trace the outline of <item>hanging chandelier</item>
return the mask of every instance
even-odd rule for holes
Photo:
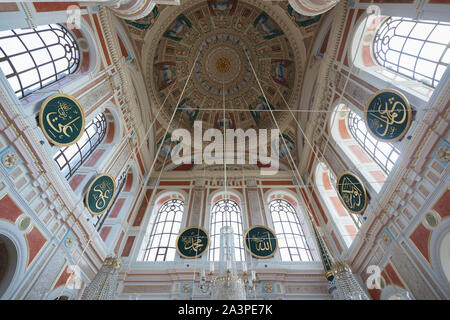
[[[242,277],[238,276],[236,267],[233,229],[229,226],[225,226],[221,228],[220,237],[220,250],[219,271],[217,276],[213,276],[214,272],[214,262],[210,262],[210,270],[207,276],[203,268],[201,272],[199,287],[202,293],[209,293],[214,300],[246,300],[247,294],[253,293],[255,289],[256,275],[255,271],[248,272],[246,263],[242,262],[243,273]]]

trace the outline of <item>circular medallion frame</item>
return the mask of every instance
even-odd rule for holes
[[[368,196],[367,191],[363,183],[360,178],[353,173],[349,171],[344,171],[338,178],[336,184],[336,186],[338,197],[345,209],[354,214],[363,214],[368,204]],[[339,182],[340,182],[342,177],[346,175],[350,175],[355,178],[360,185],[361,185],[365,201],[363,208],[359,210],[354,210],[350,209],[342,198],[341,193],[340,195]]]
[[[80,139],[84,132],[85,126],[85,118],[84,111],[82,107],[78,101],[73,97],[69,95],[65,94],[56,94],[49,97],[42,103],[41,108],[39,114],[39,125],[44,135],[47,139],[50,142],[54,145],[61,146],[61,147],[65,146],[69,146],[75,143]],[[78,134],[71,142],[66,143],[57,141],[51,137],[44,127],[43,120],[44,115],[46,108],[52,100],[57,98],[65,98],[69,100],[75,104],[78,108],[80,112],[81,116],[80,132]]]
[[[204,228],[197,226],[190,226],[192,227],[187,227],[181,231],[178,235],[176,239],[176,249],[178,254],[182,257],[186,259],[194,259],[199,258],[206,252],[208,247],[209,247],[210,242],[210,238],[208,233]],[[179,250],[179,246],[178,246],[181,236],[186,232],[190,230],[195,230],[193,229],[202,231],[206,237],[207,241],[206,245],[202,251],[196,255],[194,256],[190,256],[186,255]]]
[[[85,203],[88,210],[93,216],[99,216],[109,209],[113,202],[114,197],[116,190],[116,184],[113,176],[109,174],[102,174],[98,176],[90,183],[90,184],[87,190],[88,190],[85,197]],[[89,205],[89,196],[92,188],[96,181],[97,182],[100,178],[104,178],[102,177],[109,177],[113,183],[113,190],[112,194],[111,199],[106,207],[100,212],[93,212]]]
[[[401,140],[405,136],[409,129],[411,124],[413,115],[412,113],[412,109],[408,100],[402,93],[396,90],[390,89],[384,89],[378,91],[371,95],[367,102],[365,106],[364,113],[364,118],[365,124],[370,135],[378,141],[387,142],[395,142]],[[393,138],[387,139],[383,139],[373,131],[374,129],[369,126],[369,119],[368,115],[370,112],[369,108],[370,108],[374,100],[384,93],[389,93],[398,96],[404,103],[406,109],[404,114],[407,115],[406,124],[403,131],[398,135]]]
[[[275,233],[274,234],[273,230],[266,226],[260,225],[255,225],[250,228],[245,232],[244,237],[244,245],[247,251],[254,257],[260,259],[268,259],[273,257],[277,251],[279,247],[278,244],[278,240]],[[261,256],[254,253],[251,249],[247,243],[250,240],[246,238],[250,232],[257,228],[261,228],[271,233],[271,234],[275,240],[275,247],[270,255],[265,256]]]

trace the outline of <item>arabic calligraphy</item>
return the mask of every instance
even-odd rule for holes
[[[108,175],[101,175],[94,180],[90,187],[86,196],[86,200],[87,206],[92,215],[99,215],[107,210],[112,201],[115,190],[115,183],[112,177]]]
[[[268,228],[264,226],[255,226],[248,230],[245,236],[245,243],[247,250],[249,250],[252,255],[258,258],[269,258],[273,256],[276,251],[277,247],[277,242],[276,237],[272,231]]]
[[[349,207],[354,208],[360,206],[361,202],[362,193],[358,188],[351,180],[346,177],[343,180],[342,188],[341,192],[345,202],[347,203]]]
[[[391,141],[400,139],[406,132],[408,130],[411,119],[411,110],[408,101],[399,93],[393,90],[381,90],[369,99],[365,112],[367,125],[369,130],[378,140]]]
[[[255,243],[255,247],[257,251],[271,251],[273,250],[272,243],[270,240],[270,239],[271,236],[269,232],[266,232],[262,234],[258,233],[254,235],[256,236],[250,240]]]
[[[112,187],[110,182],[104,181],[99,185],[96,185],[93,189],[93,191],[98,193],[93,195],[94,199],[96,199],[95,206],[97,210],[102,210],[106,207],[108,203],[107,199],[110,199],[111,194],[113,190],[113,187]]]
[[[344,205],[350,212],[357,213],[361,213],[365,208],[367,203],[366,196],[366,192],[364,187],[361,182],[356,176],[351,173],[344,173],[338,180],[338,185],[337,189],[341,199]]]
[[[194,234],[194,232],[190,232],[192,233],[188,236],[183,236],[182,235],[181,240],[184,244],[184,250],[191,250],[195,252],[196,254],[198,251],[200,247],[201,249],[204,245],[200,236]]]
[[[185,258],[195,258],[200,256],[204,253],[207,248],[209,241],[208,235],[205,230],[199,227],[188,227],[179,234],[177,242],[177,250],[180,255]]]
[[[48,139],[53,143],[59,145],[69,145],[76,142],[82,135],[84,128],[84,113],[81,107],[75,99],[65,95],[55,95],[44,101],[40,114],[40,122],[42,130]]]

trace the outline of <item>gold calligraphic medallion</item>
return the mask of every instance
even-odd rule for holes
[[[178,236],[176,242],[176,246],[178,254],[182,257],[188,259],[192,259],[197,258],[202,256],[208,247],[209,243],[209,236],[206,230],[200,227],[188,227],[181,232]]]
[[[368,199],[366,190],[362,182],[356,175],[351,172],[345,172],[338,177],[336,187],[339,198],[344,207],[350,212],[356,214],[363,214],[366,207],[368,203]]]
[[[412,109],[406,97],[398,91],[390,89],[384,89],[377,92],[370,97],[365,107],[364,118],[365,116],[365,123],[369,132],[376,140],[386,142],[394,142],[399,140],[408,132],[412,119]]]
[[[55,94],[45,100],[42,105],[39,114],[39,124],[45,136],[52,144],[60,146],[68,146],[75,143],[80,139],[84,132],[85,126],[85,117],[83,109],[76,99],[68,95],[62,94]]]
[[[114,179],[111,175],[107,174],[103,174],[94,179],[94,181],[90,185],[86,194],[85,201],[87,207],[89,211],[93,216],[97,216],[103,214],[112,205],[116,188]]]
[[[275,234],[270,228],[260,225],[251,227],[245,234],[244,237],[244,243],[246,248],[253,257],[263,259],[271,258],[276,252],[278,248],[278,242]]]

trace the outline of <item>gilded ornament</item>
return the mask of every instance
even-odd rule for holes
[[[9,151],[10,152],[6,152],[2,157],[2,163],[6,168],[10,169],[16,166],[18,162],[19,159],[17,154],[15,152]]]
[[[425,220],[430,227],[436,227],[438,224],[438,220],[437,220],[435,215],[431,213],[427,213],[425,216]]]
[[[447,145],[443,145],[439,147],[436,152],[436,156],[438,160],[445,163],[446,162],[450,161],[450,149]]]
[[[185,293],[189,293],[189,292],[191,288],[191,287],[190,283],[184,283],[182,286],[182,291]]]
[[[267,282],[265,283],[264,284],[264,291],[267,293],[272,293],[273,291],[273,287],[272,283],[268,282]]]

